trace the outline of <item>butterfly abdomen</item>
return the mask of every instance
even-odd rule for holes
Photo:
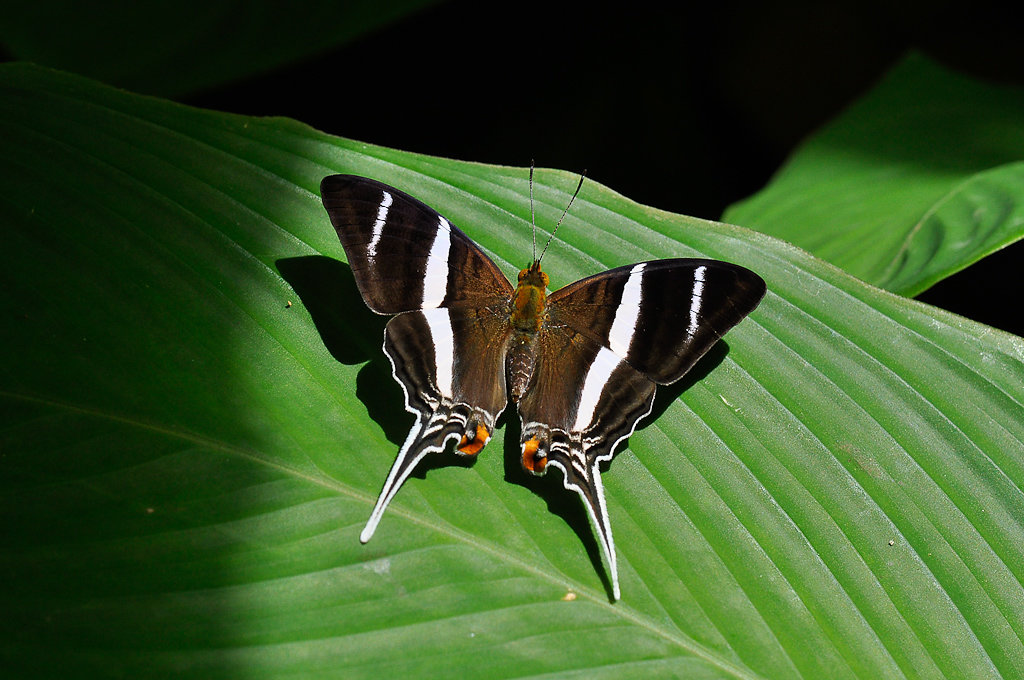
[[[509,377],[509,391],[513,402],[518,403],[521,397],[527,390],[532,380],[536,365],[536,354],[537,334],[515,331],[507,355],[507,373]]]

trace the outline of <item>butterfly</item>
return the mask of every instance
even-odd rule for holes
[[[656,387],[678,381],[721,337],[757,307],[767,288],[756,273],[736,265],[709,259],[663,259],[619,267],[588,277],[548,294],[548,278],[534,249],[534,257],[513,285],[477,244],[437,211],[403,191],[372,179],[350,175],[331,175],[321,182],[321,198],[343,247],[360,294],[371,311],[392,317],[386,325],[383,348],[405,397],[405,408],[417,418],[398,454],[359,540],[369,542],[388,504],[417,465],[430,453],[442,452],[452,439],[459,454],[475,457],[487,443],[510,396],[521,418],[521,464],[527,472],[539,475],[553,467],[562,471],[564,487],[582,497],[607,565],[614,601],[620,598],[616,555],[599,467],[652,409]],[[532,213],[533,170],[530,183]]]

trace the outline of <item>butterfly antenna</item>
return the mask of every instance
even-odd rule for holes
[[[533,189],[534,166],[535,164],[532,158],[531,162],[529,178],[530,204],[531,210],[531,222],[533,229],[533,258],[536,262],[536,228],[534,204]]]
[[[542,259],[550,243],[572,204],[579,193],[586,175],[586,169],[582,173],[577,187],[562,215],[556,224],[543,249],[540,257],[535,261]]]

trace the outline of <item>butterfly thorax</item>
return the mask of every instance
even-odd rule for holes
[[[518,283],[511,300],[511,317],[513,326],[516,331],[535,334],[540,330],[545,313],[546,291],[549,280],[547,274],[541,271],[539,261],[535,261],[529,268],[520,271],[518,277]]]
[[[548,277],[540,268],[540,263],[536,261],[528,268],[520,271],[517,286],[510,300],[510,314],[513,331],[507,357],[507,368],[511,396],[514,402],[518,402],[529,386],[536,364],[536,346],[539,333],[543,325],[545,316],[546,292]]]

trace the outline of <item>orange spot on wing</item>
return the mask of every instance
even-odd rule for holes
[[[529,472],[535,474],[540,474],[544,472],[546,465],[546,457],[539,458],[536,456],[539,446],[539,442],[535,437],[523,443],[522,463],[524,468]]]
[[[465,455],[475,455],[485,446],[489,439],[490,435],[483,425],[478,425],[474,438],[471,441],[465,434],[462,438],[457,448],[459,452]]]

